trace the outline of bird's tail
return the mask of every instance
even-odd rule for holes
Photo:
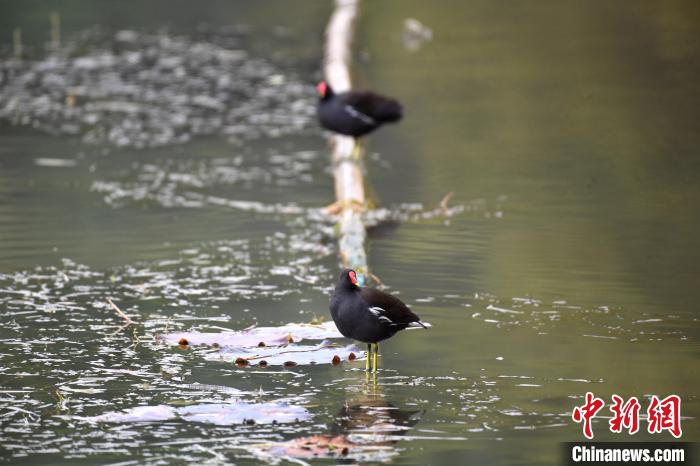
[[[400,120],[403,115],[403,109],[400,103],[392,99],[385,99],[378,104],[372,115],[374,119],[383,122],[395,122]]]
[[[427,329],[433,326],[430,323],[426,322],[418,321],[414,321],[416,322],[412,322],[407,326],[410,328],[422,328]]]

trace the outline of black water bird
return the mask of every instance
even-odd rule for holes
[[[322,81],[316,86],[319,95],[318,108],[318,115],[321,126],[330,131],[344,135],[350,136],[356,139],[373,131],[385,123],[399,122],[403,115],[403,110],[401,105],[397,100],[368,91],[349,91],[336,94],[326,81]]]
[[[424,322],[401,301],[396,297],[373,288],[359,286],[356,271],[346,269],[341,272],[330,301],[330,311],[336,325],[341,334],[348,338],[354,339],[368,344],[366,370],[376,372],[379,347],[378,343],[391,337],[399,331],[410,327],[423,328],[431,327],[429,323]]]

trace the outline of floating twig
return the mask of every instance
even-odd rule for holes
[[[386,288],[386,286],[383,282],[378,276],[371,272],[368,272],[369,277],[376,283],[378,284],[380,289],[382,289]]]
[[[443,198],[440,202],[439,205],[443,212],[447,215],[449,207],[448,205],[450,201],[454,194],[454,192],[448,192]]]
[[[118,315],[124,319],[126,323],[125,327],[126,326],[133,324],[133,322],[130,317],[121,310],[111,299],[111,298],[107,297],[106,299]]]

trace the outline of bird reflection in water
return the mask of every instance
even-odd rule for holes
[[[425,411],[421,410],[410,410],[402,409],[382,398],[370,397],[357,400],[347,400],[336,416],[331,432],[334,436],[343,435],[350,437],[357,441],[388,445],[396,442],[395,436],[404,434],[419,422]]]
[[[396,446],[401,436],[412,429],[421,419],[426,410],[409,410],[400,408],[383,397],[380,386],[376,382],[375,374],[368,383],[360,396],[347,399],[336,414],[329,433],[298,438],[289,441],[267,446],[264,451],[257,451],[267,456],[273,455],[300,459],[323,458],[347,459],[355,462],[376,461],[386,461],[398,454]]]

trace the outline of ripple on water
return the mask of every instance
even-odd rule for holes
[[[150,163],[134,162],[128,168],[109,172],[110,179],[98,179],[93,182],[91,189],[102,195],[105,202],[114,207],[146,202],[165,207],[201,208],[208,206],[224,206],[262,213],[273,213],[300,214],[305,210],[293,204],[270,204],[242,199],[233,199],[222,196],[230,192],[240,196],[240,188],[256,191],[262,186],[292,187],[313,182],[322,162],[315,151],[296,151],[283,154],[273,152],[267,161],[257,160],[255,153],[222,158],[202,158],[200,154],[193,154],[191,158],[168,159]]]
[[[111,428],[96,435],[91,428],[74,423],[77,418],[92,418],[103,415],[107,409],[128,410],[140,406],[169,406],[181,399],[205,411],[218,403],[229,403],[232,396],[238,400],[231,412],[241,413],[244,405],[254,411],[262,405],[277,409],[286,403],[293,410],[304,410],[297,424],[257,433],[258,439],[275,438],[287,432],[311,432],[302,396],[306,388],[285,383],[287,375],[270,369],[264,376],[270,386],[267,390],[245,390],[240,385],[253,389],[247,375],[239,376],[232,361],[216,375],[224,389],[208,384],[183,385],[183,381],[199,381],[191,374],[210,364],[170,346],[158,344],[156,335],[179,330],[222,331],[221,324],[240,329],[259,317],[241,311],[241,303],[275,302],[301,293],[326,300],[322,277],[328,275],[324,261],[333,251],[320,243],[324,231],[304,226],[289,233],[277,233],[259,239],[222,241],[189,247],[172,259],[135,263],[100,272],[66,259],[60,266],[42,267],[0,275],[0,305],[2,309],[0,336],[4,349],[0,370],[0,419],[4,426],[0,438],[4,445],[11,445],[10,454],[17,457],[32,453],[47,453],[46,445],[70,458],[94,453],[102,442],[112,442],[117,452],[144,435],[171,437],[175,431],[184,436],[200,435],[195,427],[177,421],[207,419],[207,415],[187,407],[175,407],[176,418],[119,431]],[[227,426],[233,418],[224,418],[216,435],[249,436],[251,425]],[[121,329],[122,322],[105,298],[111,297],[137,324]],[[288,264],[288,275],[269,273],[277,262]],[[317,277],[307,282],[295,281],[293,274]],[[70,424],[70,435],[59,434]]]
[[[531,328],[541,334],[554,333],[565,334],[571,331],[570,323],[576,320],[576,328],[580,336],[602,339],[636,341],[640,339],[669,338],[680,341],[688,339],[686,321],[671,314],[640,319],[638,314],[621,308],[602,305],[593,307],[578,305],[559,300],[546,301],[532,297],[521,297],[503,298],[484,292],[479,292],[472,295],[461,295],[449,294],[438,297],[418,297],[413,300],[423,306],[427,303],[438,305],[446,305],[452,309],[461,308],[473,319],[502,328],[521,327]],[[655,324],[651,330],[645,325],[664,323],[663,327]]]
[[[7,59],[0,62],[0,70],[6,77],[6,85],[0,87],[0,118],[16,124],[27,125],[55,134],[80,135],[86,143],[138,147],[151,147],[185,142],[198,135],[222,134],[237,140],[299,133],[313,121],[315,112],[313,90],[292,71],[263,58],[254,58],[244,50],[230,48],[230,36],[246,32],[208,31],[206,42],[187,36],[121,31],[111,35],[94,28],[63,41],[63,48],[35,61]]]

